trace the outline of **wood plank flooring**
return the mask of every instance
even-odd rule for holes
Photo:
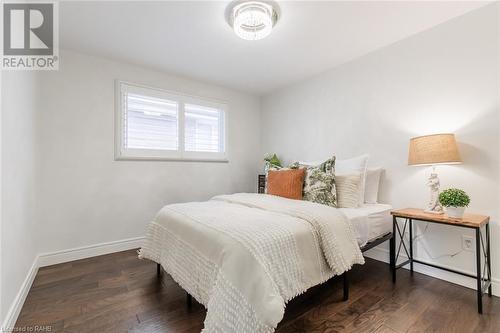
[[[189,310],[186,305],[185,292],[164,272],[161,279],[156,278],[156,263],[137,259],[136,250],[117,253],[41,268],[38,273],[17,322],[16,327],[50,326],[50,332],[201,332],[206,310],[195,301]],[[303,294],[288,304],[284,319],[278,327],[277,332],[392,332],[500,332],[500,299],[484,297],[484,315],[476,314],[476,291],[416,273],[412,277],[407,270],[398,270],[398,282],[393,286],[387,264],[368,259],[365,265],[356,267],[350,272],[351,287],[348,302],[342,302],[342,284],[340,279],[334,279]]]

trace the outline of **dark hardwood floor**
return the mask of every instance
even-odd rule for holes
[[[205,315],[205,309],[195,302],[190,310],[186,305],[186,293],[164,272],[161,281],[157,279],[155,263],[138,259],[135,250],[118,253],[41,268],[37,275],[17,322],[17,327],[50,325],[53,332],[201,332]],[[340,279],[334,279],[305,293],[288,304],[284,319],[280,324],[276,332],[500,332],[500,299],[484,297],[484,315],[477,314],[475,291],[416,273],[412,278],[407,270],[399,270],[397,285],[392,284],[387,264],[368,259],[366,264],[353,269],[350,274],[351,284],[350,297],[347,302],[342,302],[342,285]]]

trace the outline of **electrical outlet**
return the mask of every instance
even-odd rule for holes
[[[462,246],[463,250],[469,251],[473,252],[475,244],[474,243],[474,238],[470,236],[464,235],[462,235]]]

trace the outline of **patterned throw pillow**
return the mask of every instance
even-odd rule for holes
[[[292,168],[306,168],[306,173],[304,181],[303,195],[303,199],[309,201],[335,207],[337,207],[337,199],[334,170],[335,170],[335,156],[316,166],[306,166],[296,162],[289,167]]]

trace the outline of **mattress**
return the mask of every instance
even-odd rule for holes
[[[355,230],[358,243],[360,247],[364,246],[368,242],[377,238],[387,233],[392,231],[392,219],[390,213],[392,206],[385,204],[364,204],[363,206],[355,208],[339,208],[350,220]]]

